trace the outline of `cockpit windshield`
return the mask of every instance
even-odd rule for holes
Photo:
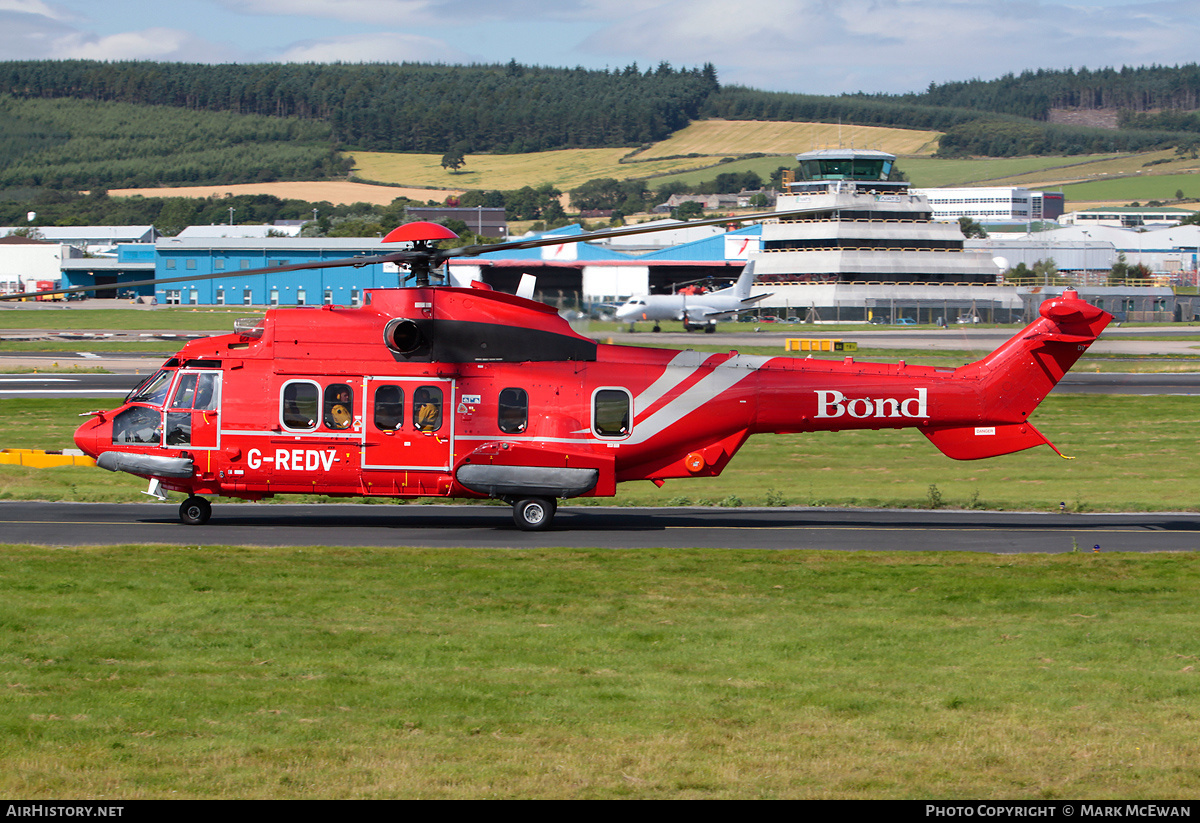
[[[174,372],[173,370],[167,370],[163,369],[145,380],[126,397],[126,403],[135,402],[160,406],[164,403]]]

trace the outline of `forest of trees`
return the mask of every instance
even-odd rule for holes
[[[287,117],[327,124],[335,146],[363,150],[443,153],[466,141],[468,152],[529,152],[552,149],[636,145],[660,140],[697,118],[704,101],[720,87],[712,64],[696,69],[675,69],[665,62],[643,72],[636,64],[614,71],[529,67],[518,64],[457,66],[412,64],[199,64],[68,60],[0,62],[0,92],[19,98],[53,99],[62,98],[155,105],[198,111]]]
[[[872,96],[871,99],[896,101],[925,106],[964,107],[1040,120],[1046,120],[1052,108],[1106,109],[1144,112],[1154,109],[1194,110],[1200,108],[1200,64],[1172,67],[1161,66],[1066,70],[1030,70],[1017,74],[1010,73],[993,80],[972,80],[930,85],[924,93],[906,95]]]
[[[352,149],[435,153],[449,164],[460,154],[593,147],[640,146],[663,139],[699,118],[836,122],[942,131],[943,156],[1001,156],[1136,151],[1170,147],[1193,152],[1200,144],[1200,66],[1028,71],[999,78],[940,84],[916,94],[820,96],[721,86],[713,65],[677,69],[668,64],[610,70],[529,67],[513,61],[504,65],[350,64],[198,64],[69,60],[0,62],[0,189],[79,189],[311,179],[346,175],[349,166],[340,151]],[[1102,107],[1120,113],[1116,130],[1048,123],[1051,108]],[[503,192],[504,205],[515,214],[544,216],[543,192]],[[621,210],[650,195],[627,188],[600,197]],[[713,185],[753,188],[752,181],[727,180]]]
[[[347,174],[350,164],[333,150],[328,124],[289,118],[186,111],[169,107],[79,100],[18,99],[0,94],[0,187],[105,188],[212,183],[264,182],[274,180],[316,179]]]
[[[1012,107],[1000,104],[992,86],[1005,86],[1004,81],[978,81],[979,103],[972,106],[972,94],[923,96],[853,95],[827,97],[729,87],[710,97],[702,111],[703,116],[730,119],[835,122],[941,131],[948,135],[941,140],[939,153],[943,156],[977,155],[999,157],[1035,154],[1056,154],[1069,155],[1118,151],[1140,151],[1189,143],[1200,137],[1200,119],[1176,113],[1122,118],[1123,129],[1117,130],[1048,123],[1044,120],[1048,109],[1029,108],[1040,113],[1038,118],[1010,112],[1005,109],[1016,108],[1017,92]]]

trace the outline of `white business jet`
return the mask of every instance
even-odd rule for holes
[[[658,322],[664,320],[682,320],[686,331],[702,329],[707,333],[714,333],[716,321],[731,318],[741,312],[753,309],[755,304],[768,297],[770,293],[750,297],[750,290],[754,279],[753,261],[747,263],[736,283],[728,288],[702,294],[646,295],[634,295],[615,312],[618,320],[631,323],[648,319],[655,322],[654,331],[659,331]]]

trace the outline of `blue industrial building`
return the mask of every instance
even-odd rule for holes
[[[224,238],[219,240],[166,238],[155,243],[155,278],[161,282],[154,287],[154,295],[160,304],[261,305],[359,305],[364,289],[396,286],[398,270],[394,265],[376,264],[353,267],[239,275],[239,271],[379,255],[396,249],[382,245],[378,238]],[[188,280],[190,276],[200,277],[225,271],[228,277]]]

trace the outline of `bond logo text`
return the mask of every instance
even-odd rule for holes
[[[843,392],[836,390],[817,390],[817,418],[836,418],[844,416],[857,419],[876,418],[927,418],[927,388],[915,389],[916,396],[903,399],[891,397],[881,398],[862,397],[847,399]]]

